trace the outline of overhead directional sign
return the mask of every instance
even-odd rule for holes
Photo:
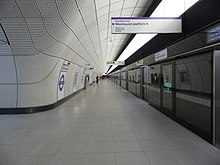
[[[107,61],[107,64],[110,65],[125,65],[125,62],[123,61]]]
[[[142,65],[144,64],[144,60],[143,59],[136,62],[136,64],[137,66]]]
[[[150,17],[113,17],[111,18],[112,22],[112,33],[115,34],[140,33],[181,33],[182,31],[182,19],[178,17],[179,18],[170,18],[166,17],[164,18],[154,17],[156,18]]]

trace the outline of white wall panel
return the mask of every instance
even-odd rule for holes
[[[67,77],[66,84],[65,93],[67,96],[73,93],[73,80],[75,72],[76,66],[76,65],[71,63],[69,69],[67,73]]]
[[[84,61],[83,59],[72,50],[66,46],[62,44],[58,43],[55,44],[49,48],[44,51],[46,53],[50,54],[54,56],[65,58],[65,59],[73,61],[73,62],[78,61]],[[83,57],[84,59],[87,57]]]
[[[98,20],[99,24],[105,21],[108,21],[108,14],[104,14],[106,15],[98,16]]]
[[[47,105],[54,103],[57,101],[57,92],[58,80],[61,68],[63,64],[63,61],[59,61],[58,65],[56,67],[50,75],[43,81],[38,83],[28,84],[20,84],[18,87],[18,107],[31,107]]]
[[[95,72],[91,71],[90,72],[90,84],[93,84],[91,83],[95,82]]]
[[[79,74],[80,68],[81,67],[77,66],[76,65],[75,72],[72,73],[74,73],[72,79],[73,77],[73,92],[77,91],[78,89],[78,83],[77,83],[79,78]]]
[[[114,3],[111,5],[110,12],[121,10],[122,6],[123,8],[123,4],[124,2],[123,1],[119,1],[119,2]]]
[[[17,95],[17,85],[0,85],[0,108],[7,108],[16,107]]]
[[[66,51],[73,52],[64,45],[57,42],[55,43],[53,43],[55,44],[51,46],[43,51],[44,53],[52,55],[58,57],[62,57],[62,53],[66,50],[64,49],[69,49]]]
[[[138,0],[126,0],[123,7],[126,8],[134,8],[136,5]]]
[[[11,56],[0,56],[0,84],[3,83],[17,83],[16,77],[16,73],[13,57]]]
[[[104,6],[106,7],[100,8],[101,9],[97,10],[97,14],[99,18],[101,16],[109,13],[109,6]]]
[[[95,0],[95,4],[97,9],[103,8],[104,7],[108,5],[109,5],[110,0]]]
[[[121,1],[125,1],[123,0],[111,0],[111,3],[116,3]]]
[[[16,61],[17,68],[18,72],[18,82],[21,83],[29,83],[38,82],[44,80],[50,73],[55,66],[58,60],[57,58],[54,58],[40,54],[39,55],[24,57],[26,56],[21,56],[15,57]]]
[[[77,82],[78,90],[82,89],[82,83],[81,85],[82,79],[82,75],[83,77],[82,71],[83,73],[84,68],[80,67],[79,72],[78,81]]]
[[[108,25],[108,21],[103,21],[103,22],[99,24],[99,30],[102,31],[106,29]]]

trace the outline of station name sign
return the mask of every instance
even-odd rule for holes
[[[220,25],[217,26],[207,31],[207,43],[216,42],[214,41],[219,41],[220,39]]]
[[[141,33],[139,34],[150,33],[182,33],[182,19],[179,17],[175,18],[167,17],[163,18],[157,17],[113,17],[111,18],[112,24],[112,34],[134,34]]]
[[[165,49],[159,52],[155,53],[155,61],[160,61],[158,60],[166,59],[168,57],[167,53],[167,49]]]

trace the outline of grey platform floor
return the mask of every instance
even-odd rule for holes
[[[94,84],[62,105],[53,110],[40,113],[24,115],[4,115],[0,116],[0,165],[220,165],[220,151],[197,136],[148,105],[148,103],[137,98],[123,89],[117,86],[108,80],[103,80],[98,85]]]

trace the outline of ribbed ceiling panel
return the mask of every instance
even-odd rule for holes
[[[31,55],[36,54],[36,51],[33,46],[32,41],[30,34],[30,33],[23,18],[3,18],[5,19],[1,19],[2,23],[2,25],[4,28],[11,45],[11,49],[14,55]]]
[[[22,12],[22,13],[24,16],[25,17],[41,17],[40,13],[38,9],[38,7],[35,1],[27,0],[18,0],[20,1],[16,1],[19,7]]]
[[[33,43],[36,49],[40,51],[44,50],[50,47],[56,43],[58,42],[56,41],[50,36],[45,28],[44,22],[43,22],[42,18],[26,18],[26,21],[31,34]]]
[[[36,0],[36,2],[42,16],[42,17],[46,18],[45,17],[55,18],[59,18],[59,15],[57,10],[55,1],[53,0]]]
[[[0,0],[0,16],[3,17],[22,17],[21,12],[20,12],[18,7],[16,3],[14,2],[16,1],[8,0]]]

